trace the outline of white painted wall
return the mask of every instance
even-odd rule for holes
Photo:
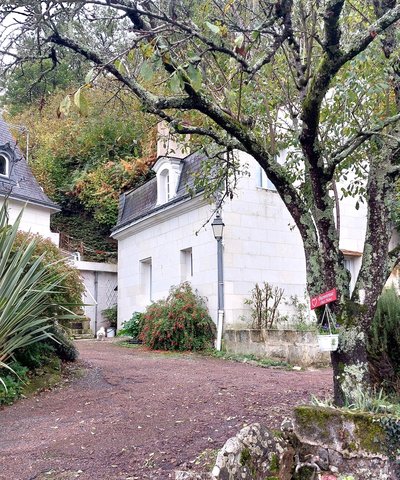
[[[287,300],[292,294],[304,299],[306,276],[302,241],[291,217],[276,191],[259,187],[259,166],[250,156],[241,154],[244,162],[248,163],[251,176],[240,178],[236,197],[224,205],[222,216],[225,224],[224,239],[225,325],[231,328],[240,327],[250,320],[250,309],[243,301],[248,298],[255,283],[264,281],[284,289]],[[216,244],[210,224],[196,236],[195,233],[207,219],[212,211],[210,206],[196,198],[160,211],[115,235],[119,244],[118,291],[119,324],[129,319],[134,311],[141,311],[150,303],[149,290],[143,284],[149,282],[149,261],[151,257],[152,301],[166,296],[171,285],[179,284],[182,279],[182,250],[192,248],[193,262],[193,275],[191,282],[201,295],[208,298],[208,306],[211,316],[216,320],[217,300],[217,269]],[[346,198],[341,209],[341,247],[349,250],[361,251],[365,232],[365,210],[356,210],[354,201]],[[282,304],[282,313],[290,313],[290,307]]]
[[[10,223],[14,223],[21,210],[24,209],[20,225],[20,230],[40,235],[53,241],[57,245],[59,245],[59,234],[50,231],[50,217],[54,210],[41,206],[29,203],[25,204],[24,202],[13,199],[8,199],[8,210]],[[4,202],[4,198],[0,197],[0,207]]]

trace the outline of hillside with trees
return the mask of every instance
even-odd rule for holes
[[[149,118],[142,113],[131,99],[118,98],[113,93],[94,88],[85,92],[88,107],[85,112],[80,111],[74,103],[75,88],[71,84],[67,89],[54,91],[47,95],[42,95],[25,105],[11,103],[14,96],[8,96],[6,107],[14,115],[5,115],[6,120],[15,125],[25,126],[23,131],[13,128],[23,152],[28,152],[30,166],[47,195],[61,207],[61,213],[53,215],[52,228],[62,233],[62,247],[72,251],[81,251],[87,259],[105,260],[115,258],[116,250],[115,242],[109,238],[110,230],[116,222],[119,196],[121,192],[139,185],[148,178],[149,168],[155,160],[155,130]],[[71,97],[72,105],[68,114],[60,112],[59,105],[66,96]]]

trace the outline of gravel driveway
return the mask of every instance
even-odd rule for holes
[[[245,424],[258,421],[272,428],[278,428],[282,417],[289,414],[294,405],[309,400],[311,392],[324,397],[331,389],[331,370],[299,372],[265,368],[189,354],[168,354],[148,352],[142,348],[130,349],[106,342],[80,341],[79,346],[83,374],[61,387],[21,401],[0,411],[0,480],[51,479],[111,480],[172,479],[174,469],[188,467],[201,452],[219,448]]]

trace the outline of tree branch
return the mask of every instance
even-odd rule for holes
[[[391,117],[386,118],[381,124],[374,127],[367,131],[361,131],[356,134],[345,142],[331,157],[328,164],[328,174],[331,178],[337,165],[347,158],[363,144],[373,136],[379,134],[385,128],[390,125],[400,121],[400,113]],[[396,140],[400,143],[400,138]]]
[[[320,113],[321,105],[333,77],[340,69],[344,65],[360,53],[365,50],[378,34],[383,32],[400,18],[400,4],[398,4],[392,9],[385,14],[369,27],[368,31],[357,34],[347,50],[342,52],[339,45],[340,37],[338,23],[341,10],[342,0],[332,0],[325,13],[325,25],[327,30],[325,36],[325,54],[322,59],[312,83],[303,102],[303,111],[302,118],[304,125],[300,137],[300,141],[308,159],[315,165],[319,158],[317,136],[320,118]]]

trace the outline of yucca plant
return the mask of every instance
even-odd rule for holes
[[[13,225],[8,225],[7,205],[5,202],[0,209],[0,368],[6,368],[11,370],[7,362],[16,350],[42,340],[50,338],[57,341],[49,330],[56,320],[62,320],[75,316],[66,308],[66,315],[51,314],[50,296],[56,292],[64,276],[53,273],[43,260],[43,255],[33,260],[33,255],[36,243],[35,239],[28,239],[20,245],[17,251],[13,248],[21,218],[22,211]],[[0,382],[5,386],[0,377]]]

